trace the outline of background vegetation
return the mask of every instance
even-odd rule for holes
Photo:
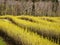
[[[23,15],[28,15],[41,16],[60,16],[60,1],[58,0],[0,0],[1,4],[0,2],[0,15],[7,15],[5,14],[14,15],[20,15],[25,14]]]
[[[0,0],[0,45],[60,45],[60,16],[59,18],[60,14],[60,0]],[[42,16],[44,17],[39,17]]]

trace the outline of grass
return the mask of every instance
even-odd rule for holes
[[[53,23],[56,24],[57,22],[60,23],[60,20],[59,19],[60,17],[39,17],[29,16],[22,16],[18,17],[18,18],[26,20],[26,19],[31,21],[32,19],[32,22],[41,23],[39,22],[46,24],[50,23],[53,24]]]
[[[7,45],[7,44],[1,36],[0,39],[0,45]]]
[[[59,18],[60,19],[60,17],[34,17],[34,16],[2,16],[0,17],[0,28],[4,33],[7,34],[9,37],[13,38],[18,43],[23,45],[46,45],[47,44],[47,45],[59,45],[60,43],[59,40],[60,40],[60,25],[59,25],[59,22],[60,22]],[[51,41],[54,41],[54,42]],[[14,28],[12,29],[12,28]],[[44,37],[46,37],[44,38]],[[49,41],[49,40],[51,40]],[[54,43],[54,42],[56,42]],[[3,26],[4,25],[4,26]],[[43,38],[42,37],[43,37]],[[48,38],[48,39],[47,39]],[[56,43],[57,42],[57,43]],[[43,44],[44,43],[44,44]],[[59,43],[59,44],[58,44]]]
[[[53,26],[41,23],[38,24],[31,22],[19,19],[13,18],[15,19],[12,19],[16,24],[22,27],[26,27],[32,29],[34,30],[32,31],[40,32],[41,33],[42,32],[46,34],[47,35],[49,35],[52,33],[54,35],[59,36],[60,30],[59,26],[57,25],[51,25]],[[43,21],[42,20],[42,22],[43,22]],[[48,33],[49,34],[47,34],[47,33]],[[52,36],[53,35],[51,35],[51,36]]]
[[[60,19],[59,21],[60,17],[41,17],[43,18],[39,17],[40,18],[47,21],[54,23],[60,23]]]
[[[27,16],[19,16],[21,17],[17,17],[23,20],[29,21],[32,22],[39,23],[45,25],[56,27],[59,26],[60,28],[58,17],[56,17],[56,19],[53,17],[39,17]],[[57,24],[57,22],[58,22],[58,23]]]
[[[46,39],[41,38],[40,36],[32,32],[26,30],[28,29],[25,29],[25,30],[15,25],[8,21],[0,20],[0,29],[11,37],[15,39],[15,41],[19,41],[20,44],[22,42],[23,45],[47,45],[45,44],[50,45],[59,45],[57,44],[52,42]],[[3,25],[4,25],[4,26],[3,27]],[[8,26],[9,26],[9,27],[8,28]],[[12,28],[13,28],[13,29],[12,30]]]

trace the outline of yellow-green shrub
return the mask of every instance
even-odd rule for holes
[[[19,43],[22,42],[23,44],[24,45],[59,45],[57,44],[52,42],[47,40],[48,39],[44,39],[42,38],[38,35],[34,33],[29,31],[27,33],[27,29],[25,29],[25,30],[15,25],[9,21],[8,20],[4,21],[5,20],[0,20],[0,30],[1,30],[11,37],[15,39],[16,42],[18,39]]]
[[[59,26],[54,25],[54,26],[45,25],[41,23],[37,24],[32,22],[19,19],[15,18],[12,18],[13,22],[19,26],[23,28],[24,28],[28,27],[26,28],[31,30],[32,28],[32,31],[39,33],[37,34],[41,33],[39,34],[43,33],[41,34],[48,37],[52,37],[56,38],[57,37],[56,41],[60,36],[59,37],[60,31],[60,30]]]

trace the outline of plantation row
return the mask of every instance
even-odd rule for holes
[[[60,19],[59,21],[60,17],[40,17],[26,16],[1,16],[0,19],[0,32],[6,33],[4,34],[11,38],[16,42],[16,45],[59,45],[60,43],[60,23],[59,25]]]

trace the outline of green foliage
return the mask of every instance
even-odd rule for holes
[[[5,41],[4,41],[2,37],[0,37],[0,45],[7,45]]]
[[[58,2],[58,0],[50,0],[53,2]]]

